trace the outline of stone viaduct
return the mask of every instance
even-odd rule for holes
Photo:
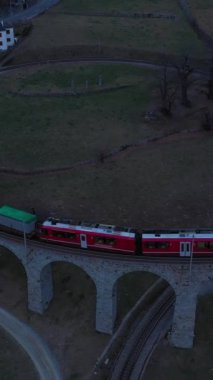
[[[86,251],[81,251],[81,255],[75,250],[57,246],[51,248],[32,241],[27,240],[27,244],[24,245],[23,239],[10,239],[0,234],[0,245],[6,248],[14,254],[21,262],[26,272],[27,277],[28,295],[28,306],[30,310],[42,314],[48,306],[53,296],[52,274],[51,263],[56,262],[69,262],[81,268],[88,274],[95,284],[96,288],[96,330],[109,334],[113,333],[114,323],[116,315],[117,297],[116,293],[118,280],[124,275],[131,272],[150,272],[157,275],[166,280],[173,289],[176,295],[176,300],[172,328],[170,336],[170,341],[173,346],[185,348],[189,348],[193,346],[195,320],[197,297],[206,288],[213,288],[213,263],[198,264],[194,258],[192,266],[189,259],[178,263],[155,263],[151,260],[143,258],[136,261],[126,259],[125,261],[117,259],[110,260],[97,255],[94,257],[89,256]]]

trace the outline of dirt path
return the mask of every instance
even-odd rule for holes
[[[139,148],[139,147],[154,143],[168,143],[175,140],[183,138],[185,139],[191,137],[198,137],[202,131],[198,129],[194,129],[188,130],[176,131],[162,135],[163,136],[158,136],[151,138],[145,139],[136,143],[123,145],[111,151],[100,156],[100,157],[87,160],[78,161],[69,166],[61,167],[56,167],[45,169],[46,168],[41,168],[33,170],[19,170],[14,168],[12,169],[8,169],[0,166],[0,173],[12,176],[27,176],[44,175],[53,173],[57,173],[69,171],[77,167],[97,165],[99,163],[103,163],[110,158],[114,158],[117,157],[125,151],[131,149]]]

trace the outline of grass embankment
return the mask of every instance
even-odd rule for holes
[[[188,25],[182,13],[176,3],[165,0],[151,3],[147,1],[142,3],[138,1],[131,2],[127,1],[123,2],[99,2],[95,1],[89,2],[65,1],[61,2],[47,13],[33,20],[33,28],[32,32],[11,55],[14,60],[10,63],[28,62],[40,60],[55,59],[70,59],[82,56],[107,56],[144,59],[157,59],[159,54],[163,54],[175,56],[189,55],[201,59],[209,57],[209,53]],[[165,16],[169,14],[175,15],[175,19],[157,18],[144,18],[132,17],[134,18],[88,16],[85,12],[98,12],[96,11],[109,12],[126,12],[131,14],[135,12],[143,12],[148,13],[153,12],[159,13]],[[82,12],[82,15],[72,15],[68,12]],[[210,4],[208,10],[212,10]],[[54,25],[53,29],[48,25]]]

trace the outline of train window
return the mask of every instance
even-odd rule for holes
[[[40,233],[42,236],[47,236],[48,234],[48,230],[46,229],[42,229],[41,228]]]
[[[169,247],[170,245],[170,243],[166,241],[158,242],[151,241],[149,242],[145,242],[145,248],[152,249],[165,249]]]
[[[202,249],[209,248],[206,246],[206,242],[198,242],[197,244],[197,248]]]
[[[52,231],[52,235],[59,238],[63,237],[63,232],[59,231]]]
[[[52,235],[55,237],[61,238],[72,239],[76,238],[76,234],[74,233],[59,231],[52,231]]]
[[[164,241],[160,242],[157,242],[156,244],[156,248],[163,249],[167,248],[171,245],[169,244],[171,243]]]
[[[75,239],[76,238],[76,234],[75,233],[65,232],[64,233],[64,237],[68,239]]]
[[[95,237],[94,240],[96,244],[104,244],[104,238],[102,237]]]
[[[155,242],[145,242],[145,248],[151,249],[155,248]]]
[[[96,237],[95,236],[94,240],[96,244],[101,244],[112,245],[110,246],[114,245],[116,240],[112,238]]]
[[[105,238],[105,244],[110,245],[111,245],[111,246],[115,244],[115,239],[111,238]]]
[[[200,249],[206,249],[213,250],[213,242],[209,242],[207,241],[205,242],[199,242],[197,243],[197,247]]]

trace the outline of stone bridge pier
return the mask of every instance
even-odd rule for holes
[[[35,269],[34,265],[28,265],[27,268],[28,290],[28,308],[32,311],[42,314],[48,308],[49,304],[53,297],[53,284],[52,271],[51,264],[47,264],[44,268],[40,268],[40,270]]]
[[[170,341],[173,346],[185,348],[189,348],[193,346],[196,311],[198,294],[194,288],[193,283],[186,285],[180,285],[176,291],[176,299],[172,327],[170,335]]]
[[[68,262],[77,266],[84,270],[94,282],[96,289],[96,329],[101,332],[105,333],[112,334],[114,330],[114,323],[117,312],[117,288],[118,280],[126,274],[134,272],[150,272],[164,279],[174,290],[176,297],[172,327],[170,335],[170,341],[173,346],[185,348],[189,348],[193,346],[197,297],[207,289],[213,289],[213,265],[196,263],[196,258],[193,262],[193,266],[188,260],[183,263],[178,264],[171,261],[170,264],[162,262],[156,264],[152,260],[142,258],[136,261],[115,259],[109,260],[102,257],[91,257],[84,251],[78,255],[74,249],[49,248],[30,241],[27,244],[27,250],[24,250],[23,241],[10,241],[0,236],[0,245],[5,246],[20,259],[25,269],[27,275],[28,289],[28,301],[29,309],[40,314],[46,310],[53,297],[53,287],[51,263],[56,262]]]

